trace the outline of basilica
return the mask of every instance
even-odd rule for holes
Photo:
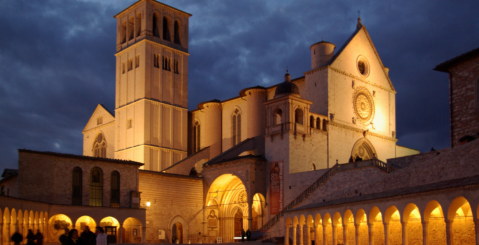
[[[450,73],[452,148],[424,153],[396,144],[396,90],[365,26],[358,19],[355,31],[339,46],[326,41],[320,41],[309,46],[311,65],[301,76],[293,78],[286,72],[284,79],[269,87],[256,86],[242,89],[237,96],[223,101],[215,100],[202,102],[193,110],[188,110],[188,71],[189,13],[153,0],[140,0],[117,14],[115,109],[111,111],[100,104],[96,107],[83,130],[83,155],[76,155],[20,149],[18,169],[5,169],[0,182],[0,245],[10,244],[10,237],[16,230],[25,233],[29,228],[44,232],[46,242],[57,242],[64,229],[104,226],[110,243],[228,243],[238,241],[247,230],[253,239],[293,245],[338,244],[479,244],[479,140],[475,140],[479,135],[479,51],[474,50],[438,65],[435,70]]]

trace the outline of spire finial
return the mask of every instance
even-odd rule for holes
[[[361,14],[360,10],[358,10],[357,26],[358,29],[362,27],[361,17],[360,13]]]
[[[290,73],[289,75],[288,68],[286,68],[286,72],[284,76],[285,76],[285,81],[290,82],[291,80]]]

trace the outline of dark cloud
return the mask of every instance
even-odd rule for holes
[[[439,0],[435,1],[375,1],[331,0],[309,1],[305,0],[285,1],[169,0],[167,4],[194,14],[190,20],[189,106],[194,109],[198,103],[215,98],[224,99],[238,95],[242,88],[259,85],[268,86],[281,82],[286,68],[295,77],[301,76],[310,68],[309,45],[321,40],[331,41],[340,48],[354,30],[359,12],[385,65],[391,68],[390,75],[397,92],[397,124],[399,143],[426,151],[432,147],[443,148],[449,145],[449,137],[447,75],[431,70],[439,63],[477,47],[479,39],[479,24],[476,11],[479,7],[479,2],[474,0],[458,1]],[[115,68],[114,58],[115,46],[115,21],[112,16],[135,1],[98,1],[69,1],[67,5],[58,0],[32,1],[3,1],[0,11],[0,102],[0,155],[0,169],[16,167],[16,149],[25,148],[81,154],[82,140],[81,131],[96,105],[100,102],[113,111]]]

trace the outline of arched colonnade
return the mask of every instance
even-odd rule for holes
[[[96,220],[91,217],[86,215],[74,218],[64,214],[55,214],[50,216],[46,211],[41,211],[25,210],[6,207],[0,209],[0,245],[7,245],[11,244],[10,239],[14,232],[19,231],[25,237],[29,229],[35,232],[38,230],[43,233],[45,242],[58,242],[59,236],[63,234],[65,228],[72,229],[78,229],[80,234],[86,225],[94,232],[96,226],[107,227],[107,232],[110,236],[109,239],[114,239],[116,243],[138,243],[142,242],[142,237],[144,237],[144,233],[141,221],[133,217],[129,217],[120,221],[114,217],[110,216],[105,217]]]
[[[479,204],[463,196],[457,196],[450,199],[440,201],[432,199],[426,200],[422,199],[421,202],[402,202],[395,205],[391,202],[380,204],[356,205],[352,208],[318,211],[308,211],[304,214],[292,214],[285,217],[285,245],[302,245],[349,244],[355,245],[370,244],[379,245],[406,244],[442,245],[479,244]]]

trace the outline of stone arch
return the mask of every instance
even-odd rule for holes
[[[176,244],[177,243],[182,244],[186,243],[187,239],[188,229],[187,223],[184,219],[184,218],[179,215],[176,215],[170,222],[169,227],[171,230],[171,240],[172,244]]]
[[[110,229],[114,228],[116,231],[115,237],[114,237],[116,242],[120,241],[119,237],[120,235],[120,223],[116,218],[111,216],[108,216],[101,219],[98,224],[99,226],[104,228],[106,232],[106,229]]]
[[[313,216],[311,214],[306,217],[306,227],[305,225],[306,231],[306,239],[307,243],[305,244],[309,245],[313,243],[311,242],[315,240],[315,225]]]
[[[251,228],[253,231],[258,230],[261,228],[264,222],[264,215],[265,203],[265,198],[261,193],[257,193],[253,195],[252,210],[252,221]]]
[[[441,205],[437,200],[431,200],[426,204],[423,216],[424,223],[422,224],[427,226],[426,229],[427,244],[444,245],[446,244],[446,227],[444,215]]]
[[[329,213],[325,213],[323,217],[323,243],[326,244],[332,244],[333,240],[332,229],[332,219],[330,214]]]
[[[309,124],[310,128],[314,128],[315,124],[314,116],[312,115],[310,115],[310,119]]]
[[[315,128],[319,130],[320,128],[321,130],[321,120],[318,116],[316,119],[316,123]]]
[[[355,224],[358,230],[357,235],[357,240],[358,244],[368,244],[369,242],[369,235],[368,224],[367,215],[364,209],[360,209],[356,211],[355,218]]]
[[[382,214],[380,210],[377,206],[373,206],[369,212],[368,221],[370,227],[372,235],[371,239],[373,244],[383,244],[384,242],[384,228]]]
[[[357,161],[368,160],[375,158],[377,158],[377,154],[373,145],[369,140],[365,138],[360,138],[362,139],[357,140],[353,146],[350,159],[353,161]]]
[[[353,212],[349,209],[348,209],[344,212],[343,217],[343,224],[345,231],[346,236],[345,239],[345,243],[348,244],[355,244],[356,239],[355,234],[355,222]]]
[[[88,227],[88,229],[92,230],[92,228],[94,232],[94,229],[97,225],[96,221],[91,217],[86,215],[79,217],[76,221],[74,226],[79,232],[80,233]]]
[[[418,208],[416,204],[412,203],[408,203],[405,207],[403,213],[402,219],[403,223],[403,232],[405,232],[406,238],[408,244],[417,244],[422,243],[423,239],[422,234],[422,222],[421,213]]]
[[[306,219],[304,215],[300,215],[299,222],[299,228],[297,234],[298,234],[298,238],[297,241],[299,241],[299,244],[307,244],[305,241],[307,236],[305,234],[306,230],[305,227],[306,223]]]
[[[323,232],[322,219],[320,214],[318,212],[315,216],[314,222],[315,226],[315,244],[323,244]]]
[[[124,220],[123,225],[124,232],[123,233],[123,239],[124,243],[140,243],[142,240],[142,225],[141,221],[133,217],[129,217]]]
[[[343,220],[340,212],[335,212],[333,218],[333,238],[334,244],[344,244],[343,235]]]
[[[388,240],[387,243],[390,244],[401,244],[402,242],[402,232],[401,215],[397,207],[393,205],[387,208],[384,214],[384,223],[386,224],[385,229],[385,236],[386,234]]]
[[[208,192],[206,196],[206,202],[208,206],[205,209],[205,217],[210,215],[211,210],[218,210],[217,214],[218,220],[225,220],[214,229],[213,230],[217,232],[217,236],[223,237],[223,242],[233,242],[234,233],[235,215],[237,215],[238,209],[241,209],[243,217],[243,225],[247,224],[249,201],[249,196],[243,181],[238,176],[231,174],[224,174],[217,177],[211,184],[208,189]],[[216,236],[212,236],[207,239],[212,240],[216,239]],[[215,206],[211,204],[222,204]]]
[[[51,216],[49,220],[48,221],[48,230],[47,228],[48,233],[44,235],[46,239],[47,237],[49,241],[58,241],[59,236],[63,234],[64,234],[64,230],[65,228],[72,229],[73,227],[71,219],[67,215],[63,214],[56,214],[52,216]]]
[[[449,206],[448,211],[448,216],[447,218],[450,223],[450,228],[448,232],[451,240],[452,244],[475,244],[475,230],[473,216],[471,207],[469,202],[464,196],[460,196],[452,200]]]

